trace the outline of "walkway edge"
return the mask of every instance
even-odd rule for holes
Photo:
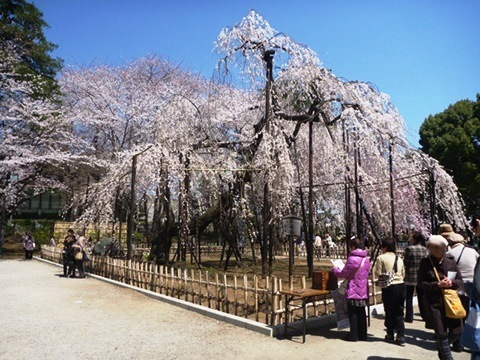
[[[93,274],[87,273],[89,277],[117,286],[133,290],[155,299],[199,314],[220,321],[271,337],[276,336],[276,329],[266,325],[247,319],[233,315],[224,313],[220,311],[195,304],[182,300],[174,298],[130,285],[106,278]],[[59,267],[63,265],[35,256],[34,257],[35,260]]]
[[[275,337],[283,335],[283,324],[271,326],[223,312],[164,295],[113,280],[93,274],[87,273],[89,277],[117,286],[129,289],[143,294],[152,298],[199,314],[223,322],[271,337]],[[337,322],[336,314],[307,319],[307,330],[336,326]],[[372,315],[383,315],[383,305],[380,304],[375,306],[371,306],[370,310]],[[288,325],[290,330],[301,331],[303,325],[302,321],[297,321]],[[63,265],[42,258],[37,256],[32,257],[38,261],[59,267]]]

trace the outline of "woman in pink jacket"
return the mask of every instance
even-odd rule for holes
[[[336,277],[349,280],[349,284],[346,292],[347,308],[349,316],[350,328],[350,332],[347,341],[367,341],[367,322],[366,309],[368,297],[368,282],[371,264],[366,251],[362,249],[362,243],[357,239],[350,240],[350,253],[345,266],[342,270],[334,267],[334,272]]]

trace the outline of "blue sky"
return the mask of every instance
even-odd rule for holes
[[[299,42],[306,44],[315,50],[326,66],[339,76],[352,80],[371,81],[382,91],[389,94],[406,121],[410,131],[409,136],[413,144],[417,146],[419,126],[429,114],[438,113],[457,100],[468,98],[473,99],[480,90],[480,0],[386,0],[366,1],[344,0],[298,1],[180,0],[32,0],[43,12],[50,27],[46,33],[49,40],[60,46],[54,54],[64,59],[67,65],[87,65],[93,62],[105,62],[116,64],[155,53],[176,62],[181,62],[185,68],[211,77],[217,58],[212,52],[213,43],[223,27],[238,23],[251,9],[255,9],[267,19],[274,28],[287,33]]]

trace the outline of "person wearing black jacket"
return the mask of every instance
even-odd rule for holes
[[[422,299],[425,318],[426,326],[434,330],[436,337],[438,355],[441,360],[453,360],[450,345],[458,339],[463,330],[462,320],[447,318],[445,308],[443,289],[452,289],[456,290],[462,287],[463,281],[454,259],[446,254],[448,243],[442,236],[436,235],[430,237],[427,243],[427,247],[429,256],[420,261],[418,276],[418,286],[424,291],[424,295]],[[453,280],[448,277],[448,272],[455,272],[456,274]],[[438,273],[440,281],[437,278],[434,267]]]
[[[74,244],[76,240],[73,229],[69,229],[66,237],[63,243],[64,247],[62,254],[63,254],[63,273],[64,277],[69,277],[73,275],[75,271],[74,264],[74,254],[72,245]]]
[[[423,294],[421,289],[417,285],[418,281],[417,278],[420,261],[427,256],[427,252],[425,245],[426,239],[421,232],[413,232],[410,237],[409,242],[410,245],[405,249],[404,254],[405,275],[406,293],[406,309],[405,322],[409,323],[413,323],[414,315],[413,299],[415,291],[417,294],[418,303],[421,316],[423,320],[422,298]]]

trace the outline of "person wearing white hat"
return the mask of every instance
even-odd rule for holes
[[[475,249],[464,245],[464,238],[461,234],[453,233],[446,236],[450,249],[447,254],[453,257],[464,282],[464,288],[465,292],[460,292],[459,296],[462,302],[463,306],[467,311],[467,317],[470,306],[469,305],[469,294],[471,298],[474,286],[473,283],[474,271],[479,255]],[[457,340],[452,347],[455,352],[462,352],[463,350],[459,340]]]
[[[478,258],[476,266],[474,272],[474,278],[473,282],[474,286],[474,290],[471,295],[477,306],[480,305],[480,258]],[[470,224],[475,236],[480,236],[480,216],[474,216]],[[480,351],[472,351],[471,359],[480,359]],[[478,347],[480,347],[480,343],[477,343]]]
[[[455,233],[447,237],[447,239],[450,249],[447,254],[452,256],[455,260],[457,264],[458,269],[462,276],[464,282],[473,282],[474,268],[479,255],[476,250],[472,248],[465,245],[463,236],[459,234]]]
[[[460,234],[455,233],[446,238],[451,249],[446,253],[452,256],[455,260],[458,268],[460,272],[465,283],[471,283],[473,280],[474,270],[477,260],[479,256],[478,252],[473,248],[465,245],[465,241],[464,237]]]
[[[424,291],[423,302],[423,308],[425,317],[426,327],[434,330],[436,337],[438,355],[440,359],[448,360],[453,359],[451,351],[450,344],[456,341],[460,336],[463,330],[462,320],[456,319],[451,319],[446,317],[444,300],[442,289],[457,289],[461,288],[463,283],[461,274],[458,270],[455,260],[451,256],[447,254],[448,242],[442,235],[432,235],[427,242],[428,257],[421,260],[418,273],[418,286]],[[434,268],[439,275],[440,281],[437,278]]]

